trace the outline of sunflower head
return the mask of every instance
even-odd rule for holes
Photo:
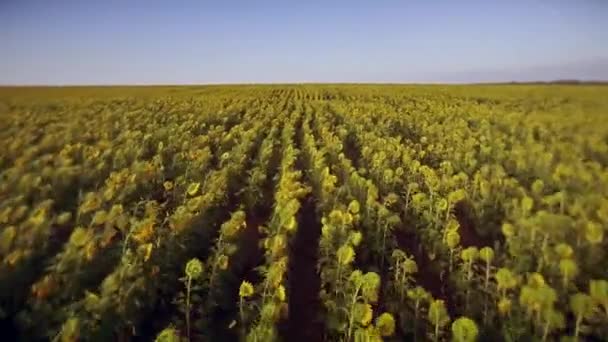
[[[353,249],[350,245],[343,245],[343,246],[339,248],[337,252],[338,262],[343,265],[347,265],[354,261],[355,253]]]
[[[403,266],[405,273],[410,274],[416,273],[418,270],[417,264],[416,263],[413,259],[409,258],[404,261]]]
[[[279,301],[284,302],[286,298],[286,293],[285,289],[283,285],[279,285],[276,290],[276,294]]]
[[[446,237],[446,241],[447,245],[450,249],[456,248],[460,242],[460,236],[457,230],[451,230],[447,233]]]
[[[227,255],[226,255],[223,254],[218,257],[218,264],[220,269],[222,270],[226,270],[228,267],[229,263],[229,259]]]
[[[185,269],[185,272],[188,277],[193,279],[197,279],[202,275],[203,269],[203,265],[201,261],[197,258],[194,258],[187,262]]]
[[[200,183],[196,182],[192,182],[194,183],[190,183],[187,189],[187,194],[191,196],[193,196],[197,194],[199,190],[200,186]]]
[[[253,285],[249,282],[247,281],[243,281],[240,286],[239,291],[239,296],[242,298],[246,298],[251,297],[254,293],[254,289]]]
[[[508,223],[503,223],[502,227],[501,229],[504,236],[508,238],[513,236],[514,234],[515,236],[515,228],[512,224]]]
[[[362,240],[362,234],[358,231],[354,231],[353,233],[352,231],[349,237],[350,239],[350,243],[355,247],[359,245]]]
[[[491,263],[494,258],[494,252],[492,248],[490,247],[484,247],[479,251],[479,255],[482,260],[488,264]]]
[[[461,255],[461,259],[465,262],[472,262],[477,258],[479,253],[477,248],[473,246],[472,246],[462,250]]]
[[[357,303],[354,307],[354,312],[352,313],[355,319],[360,325],[365,326],[369,325],[372,319],[373,315],[373,310],[370,304],[364,303]]]
[[[348,205],[348,211],[352,214],[358,214],[361,208],[358,201],[356,200],[352,200]]]
[[[510,299],[506,298],[501,298],[503,299],[500,299],[497,305],[498,306],[498,310],[501,315],[506,315],[510,312],[512,305],[512,303]]]
[[[478,329],[476,324],[473,320],[463,316],[454,321],[451,326],[453,335],[454,341],[459,342],[475,342],[477,338],[478,333]]]
[[[375,325],[378,332],[381,336],[385,337],[392,336],[395,331],[395,321],[393,315],[389,313],[384,313],[376,318]]]
[[[167,327],[160,332],[155,339],[155,342],[179,342],[180,338],[178,332],[175,328],[171,327]]]

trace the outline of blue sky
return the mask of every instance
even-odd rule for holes
[[[0,84],[173,84],[267,82],[462,82],[546,80],[565,78],[608,79],[608,0],[495,0],[477,1],[469,0],[283,1],[216,1],[64,0],[0,0]]]

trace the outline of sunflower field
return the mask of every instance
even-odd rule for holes
[[[600,85],[471,85],[467,86],[343,85],[304,85],[15,88],[0,88],[0,335],[7,341],[390,341],[608,341],[608,87]]]

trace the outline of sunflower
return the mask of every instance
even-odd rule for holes
[[[190,196],[195,196],[198,192],[200,187],[200,183],[196,182],[194,182],[190,184],[187,189],[187,194]]]
[[[395,321],[393,316],[389,313],[383,313],[376,319],[375,324],[376,328],[381,336],[385,337],[392,336],[395,331]]]
[[[187,276],[193,279],[197,279],[202,275],[203,269],[203,265],[201,261],[197,258],[194,258],[187,262],[185,269],[185,272]]]
[[[249,282],[247,281],[243,281],[240,286],[239,291],[239,296],[242,298],[246,298],[251,297],[254,293],[254,289],[253,285]]]

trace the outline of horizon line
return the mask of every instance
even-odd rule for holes
[[[354,82],[335,82],[315,81],[293,82],[227,82],[191,83],[147,83],[143,84],[139,83],[84,83],[62,84],[38,84],[34,83],[14,84],[4,84],[0,83],[0,88],[26,88],[30,87],[43,88],[82,87],[171,87],[206,86],[235,86],[258,85],[499,85],[522,84],[561,84],[565,85],[572,84],[608,84],[608,79],[604,80],[597,80],[593,79],[589,80],[581,79],[557,79],[553,80],[547,80],[515,81],[514,80],[504,81],[485,81],[461,82],[447,81],[405,82],[388,82],[376,81]]]

